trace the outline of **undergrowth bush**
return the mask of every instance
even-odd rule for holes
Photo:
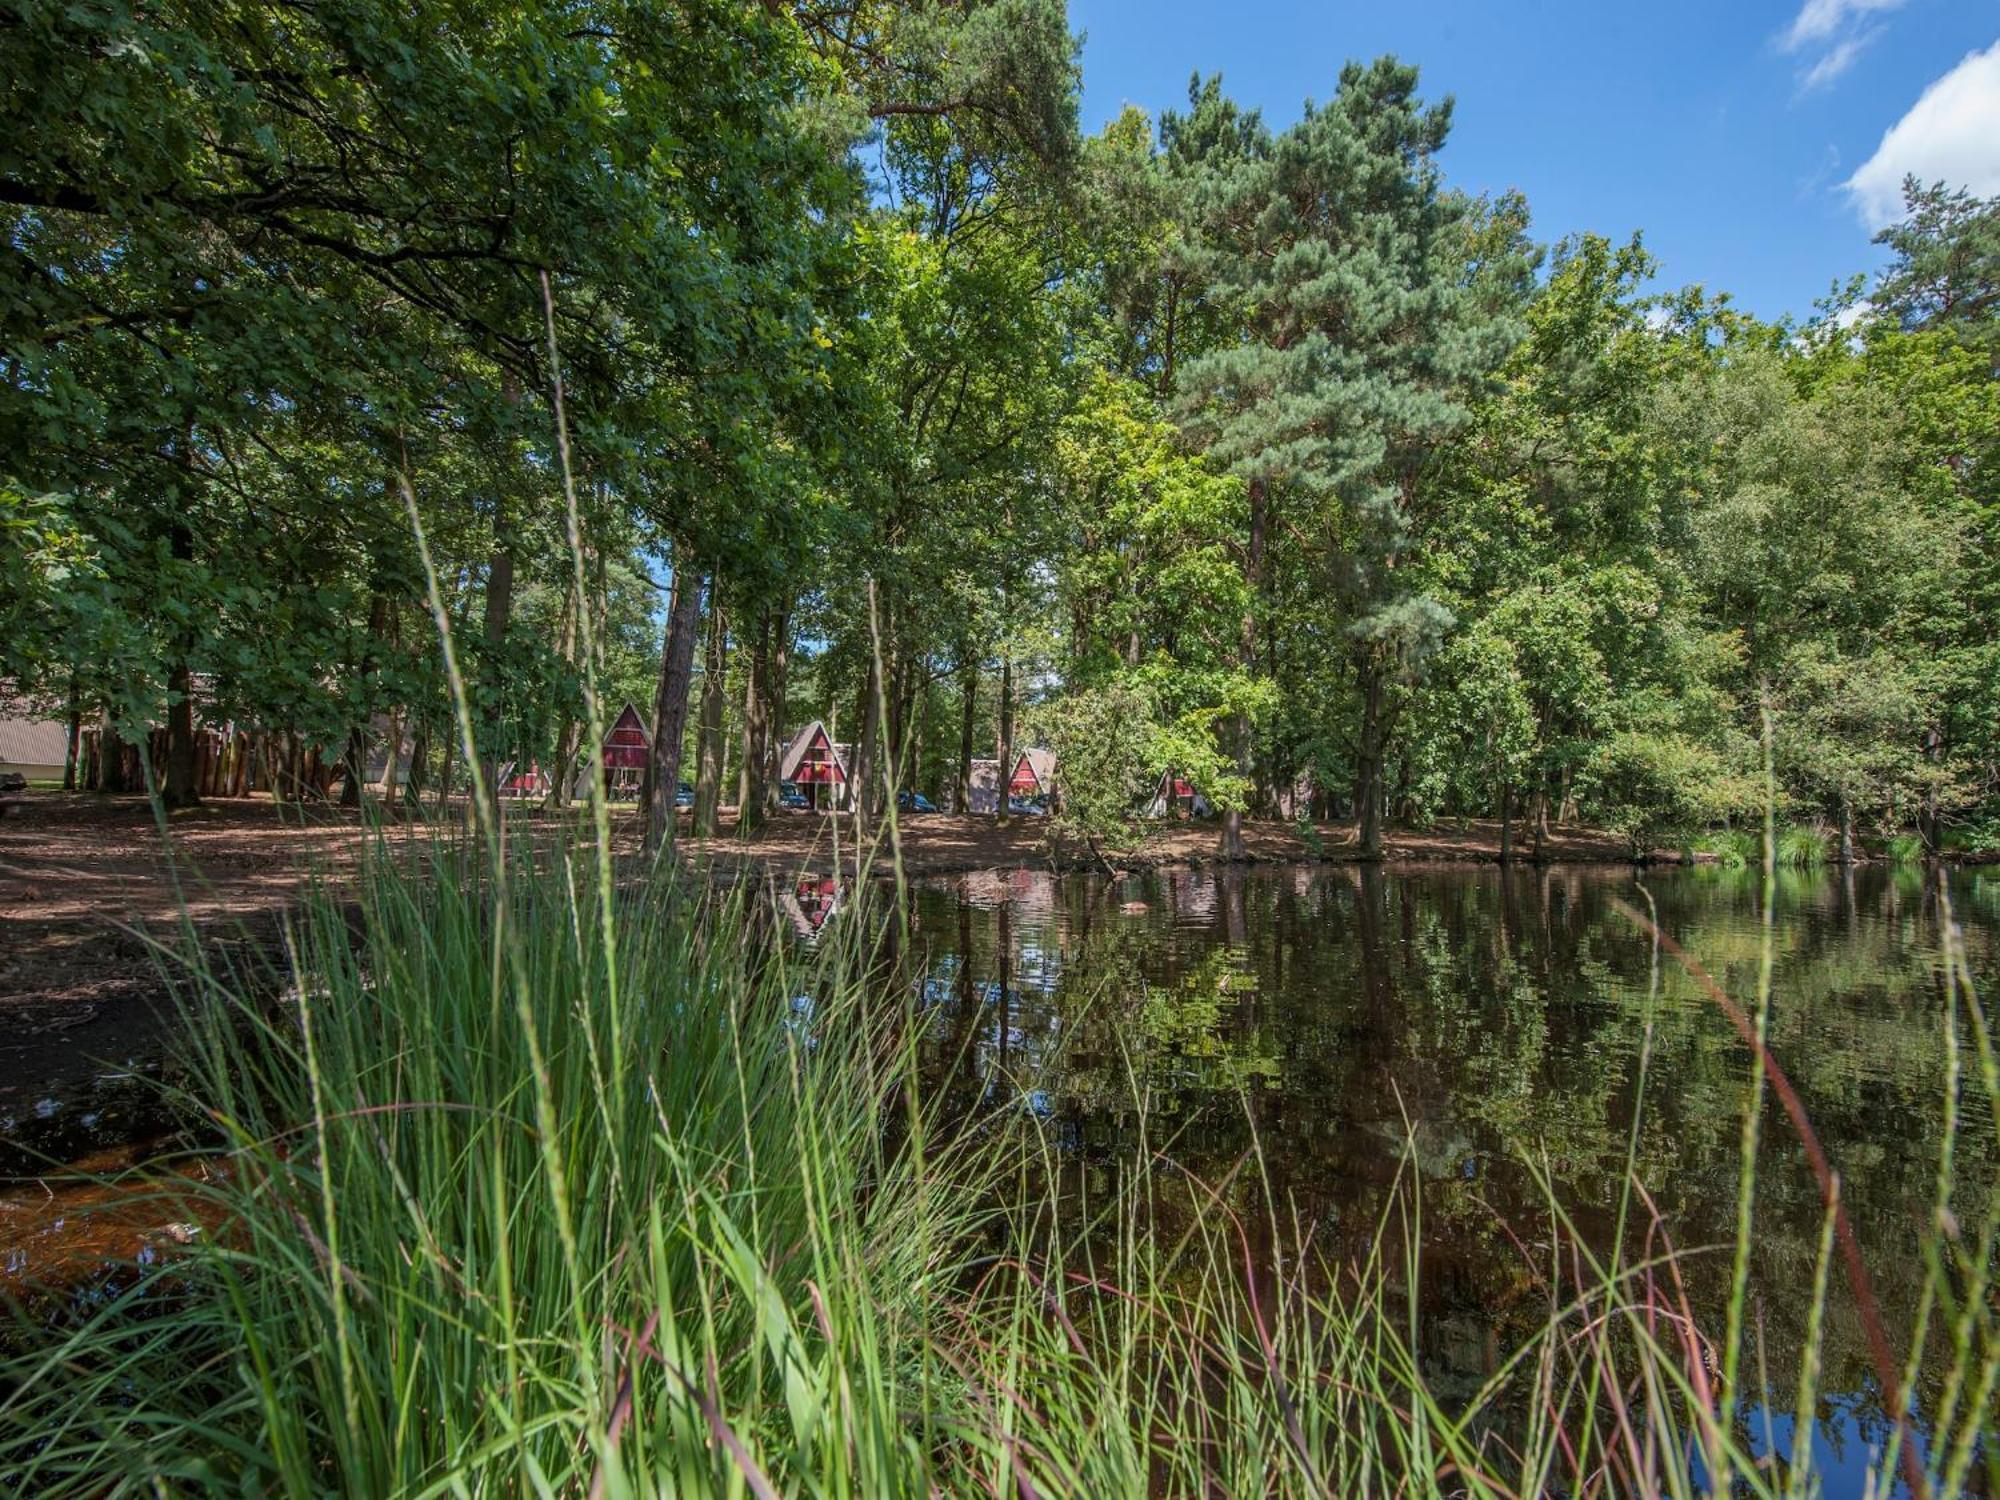
[[[1757,864],[1761,859],[1761,839],[1754,831],[1738,828],[1713,830],[1703,835],[1691,845],[1692,853],[1711,855],[1724,868],[1742,868]]]

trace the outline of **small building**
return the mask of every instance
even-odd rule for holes
[[[969,769],[967,806],[961,810],[976,815],[992,815],[996,809],[996,788],[998,780],[998,761],[994,759],[973,759]]]
[[[628,701],[606,735],[600,750],[600,762],[604,773],[607,796],[636,797],[651,758],[652,738],[637,708]]]
[[[500,795],[515,799],[539,799],[548,795],[552,789],[552,782],[535,761],[524,767],[515,761],[502,768]]]
[[[1010,796],[1024,800],[1042,799],[1053,800],[1055,793],[1055,755],[1051,749],[1035,747],[1022,750],[1017,758],[1009,786]]]
[[[1145,809],[1145,817],[1157,819],[1173,816],[1186,817],[1204,817],[1212,810],[1207,799],[1176,771],[1170,768],[1163,772]]]
[[[57,721],[26,718],[0,718],[0,774],[19,774],[31,781],[61,781],[69,747],[66,725]]]
[[[804,726],[787,745],[780,759],[780,781],[794,784],[808,799],[812,806],[819,809],[837,808],[846,805],[850,776],[847,748],[833,743],[823,721],[816,719]]]
[[[1009,799],[1026,800],[1054,797],[1056,758],[1053,751],[1045,748],[1029,748],[1021,751],[1014,759],[1012,772],[1008,779]],[[993,759],[976,759],[971,763],[967,811],[977,815],[993,815],[997,810],[997,793],[999,760]]]

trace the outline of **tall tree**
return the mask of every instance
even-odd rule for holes
[[[1481,283],[1521,276],[1527,259],[1518,245],[1504,245],[1490,266],[1468,268],[1466,227],[1475,205],[1443,188],[1435,159],[1449,130],[1450,103],[1426,107],[1416,97],[1417,71],[1386,58],[1344,68],[1335,98],[1274,139],[1269,155],[1244,162],[1221,186],[1220,228],[1231,250],[1230,288],[1242,312],[1244,335],[1189,366],[1184,378],[1189,429],[1250,489],[1250,520],[1242,551],[1244,582],[1254,604],[1241,623],[1245,671],[1259,666],[1259,627],[1273,523],[1315,542],[1327,598],[1340,608],[1352,675],[1354,795],[1364,855],[1379,855],[1385,755],[1405,682],[1451,621],[1443,604],[1412,584],[1405,553],[1424,510],[1446,503],[1433,489],[1440,450],[1467,422],[1466,401],[1520,333],[1516,319]],[[1239,774],[1252,778],[1253,724],[1247,706],[1234,715]],[[1240,853],[1240,810],[1229,812],[1223,828],[1224,855]]]

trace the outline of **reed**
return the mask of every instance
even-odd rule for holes
[[[1025,1113],[946,1121],[927,1102],[914,988],[894,963],[898,924],[858,901],[811,951],[777,936],[762,892],[717,890],[687,877],[606,869],[590,845],[507,849],[466,838],[374,856],[353,888],[317,893],[289,929],[290,988],[276,1005],[255,1002],[218,974],[188,975],[189,1101],[207,1112],[224,1169],[176,1190],[203,1230],[179,1256],[61,1322],[16,1325],[0,1369],[0,1468],[19,1494],[691,1495],[1086,1494],[1813,1494],[1811,1446],[1775,1456],[1745,1413],[1772,1410],[1811,1423],[1819,1396],[1815,1361],[1770,1374],[1749,1318],[1706,1319],[1691,1285],[1705,1265],[1726,1277],[1731,1246],[1695,1259],[1630,1171],[1608,1243],[1579,1232],[1544,1166],[1545,1222],[1513,1227],[1539,1299],[1536,1325],[1475,1394],[1445,1397],[1425,1375],[1419,1305],[1422,1200],[1411,1159],[1359,1258],[1329,1256],[1269,1182],[1259,1146],[1212,1184],[1179,1171],[1135,1084],[1136,1144],[1105,1201],[1062,1183],[1061,1150]],[[1923,1329],[1894,1390],[1933,1389],[1923,1452],[1892,1442],[1881,1464],[1939,1495],[1994,1477],[1992,1276],[2000,1211],[1985,1163],[1940,1162]],[[1990,1031],[1957,948],[1947,964],[1955,1051],[1944,1107],[1990,1109],[2000,1093]],[[1810,1351],[1831,1298],[1846,1297],[1835,1186],[1811,1288]],[[1757,1184],[1754,1150],[1744,1164],[1745,1233],[1755,1233]],[[1680,959],[1656,931],[1655,966]]]

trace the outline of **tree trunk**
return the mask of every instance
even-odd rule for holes
[[[1362,698],[1362,716],[1358,732],[1355,777],[1355,796],[1361,856],[1369,860],[1381,857],[1381,777],[1383,761],[1383,707],[1384,685],[1381,671],[1372,650],[1364,647],[1357,659],[1357,676]]]
[[[768,676],[771,624],[768,614],[762,620],[745,673],[745,697],[737,798],[739,834],[747,834],[762,822],[767,732],[764,697],[764,679]]]
[[[483,670],[489,689],[487,696],[490,704],[486,721],[481,727],[483,740],[479,748],[488,797],[497,810],[500,802],[499,772],[501,765],[502,718],[501,695],[495,690],[500,669],[499,660],[510,626],[514,584],[515,558],[504,533],[505,519],[504,510],[496,515],[497,544],[490,558],[485,592],[482,635],[485,647]]]
[[[874,776],[874,763],[877,752],[876,697],[876,668],[878,659],[872,652],[866,663],[857,696],[853,722],[856,727],[847,788],[847,801],[856,818],[855,837],[860,840],[875,809],[869,792]]]
[[[910,744],[911,718],[909,692],[909,658],[901,652],[892,652],[893,668],[889,677],[887,755],[884,762],[889,787],[899,789],[904,785],[908,774],[907,760]]]
[[[900,715],[901,663],[896,652],[892,635],[877,630],[873,646],[873,712],[878,735],[873,762],[876,771],[867,784],[871,821],[884,815],[890,791],[900,773],[899,759],[903,745]]]
[[[1012,762],[1014,758],[1013,736],[1014,732],[1012,663],[1010,650],[1003,648],[998,710],[998,760],[996,766],[996,798],[995,821],[1003,826],[1008,820],[1010,810]]]
[[[194,805],[200,800],[195,781],[196,748],[189,655],[193,646],[191,625],[181,631],[166,682],[169,694],[166,771],[162,795],[166,806],[176,808]],[[171,555],[176,562],[192,563],[194,552],[194,534],[185,521],[177,520],[172,527],[169,540]]]
[[[1839,861],[1843,868],[1851,869],[1856,859],[1853,810],[1850,800],[1844,796],[1840,799],[1839,816]]]
[[[677,563],[655,705],[643,847],[652,854],[671,848],[678,818],[675,803],[682,760],[695,642],[701,618],[701,584],[694,572]]]
[[[81,713],[79,687],[72,678],[68,701],[63,791],[70,792],[77,790],[79,761],[81,746]]]
[[[1937,794],[1934,787],[1927,787],[1922,794],[1918,812],[1918,830],[1926,856],[1933,858],[1940,854],[1942,843],[1942,820]],[[1935,763],[1942,758],[1943,738],[1934,727],[1926,731],[1923,738],[1923,753],[1925,761]]]
[[[357,720],[351,725],[343,761],[345,776],[340,803],[343,807],[358,808],[362,802],[362,790],[366,772],[367,726],[373,714],[372,682],[379,654],[379,645],[388,623],[388,598],[378,590],[372,594],[361,658],[355,668],[359,696]],[[396,747],[391,744],[389,754],[392,778]]]
[[[1500,783],[1498,800],[1500,827],[1499,834],[1499,860],[1504,865],[1511,864],[1513,855],[1512,790],[1510,782],[1504,779]]]
[[[420,719],[412,734],[408,776],[403,787],[404,806],[413,812],[421,810],[423,789],[428,767],[429,745],[428,727]]]
[[[716,834],[723,767],[723,735],[728,647],[726,619],[712,574],[698,731],[698,746],[693,830],[695,837],[710,838]]]
[[[557,740],[552,766],[549,773],[549,789],[544,799],[545,805],[560,809],[568,806],[573,767],[585,725],[576,717],[565,713]],[[558,643],[558,654],[570,670],[573,680],[587,680],[579,670],[580,620],[586,604],[578,595],[575,579],[573,575],[565,582],[563,607]]]
[[[359,725],[351,726],[342,760],[343,784],[339,805],[345,808],[359,808],[362,804],[362,783],[366,768],[366,734]]]
[[[456,733],[447,733],[445,737],[441,771],[437,796],[439,814],[443,814],[448,808],[459,738]]]
[[[195,783],[196,748],[192,698],[191,672],[184,657],[170,665],[167,681],[169,696],[166,774],[162,794],[166,806],[177,808],[195,805],[200,799]]]
[[[968,646],[960,667],[961,713],[959,748],[954,804],[955,811],[962,815],[970,812],[971,780],[979,678],[979,657]]]
[[[95,790],[108,794],[122,794],[129,790],[126,781],[122,739],[112,710],[108,707],[102,711],[98,740],[98,763]]]
[[[375,784],[377,795],[385,802],[393,803],[396,795],[398,770],[402,763],[402,748],[405,730],[405,717],[402,704],[390,705],[386,716],[385,745],[385,761],[381,780]]]
[[[767,819],[779,811],[782,779],[781,755],[787,742],[787,729],[790,607],[788,603],[773,615],[767,668],[762,679],[765,730],[762,757],[758,769],[758,791],[761,815]]]
[[[911,700],[906,713],[912,724],[911,736],[904,775],[912,790],[921,790],[926,751],[930,743],[932,712],[931,674],[923,673],[921,685],[917,681],[918,673],[912,668],[910,690]]]
[[[1248,488],[1250,507],[1248,544],[1244,563],[1246,602],[1240,625],[1240,652],[1245,673],[1255,672],[1257,661],[1256,610],[1262,586],[1267,516],[1267,494],[1263,479],[1251,479]],[[1234,716],[1234,751],[1237,775],[1246,785],[1252,777],[1252,727],[1247,713],[1241,711]],[[1220,858],[1234,862],[1244,857],[1242,809],[1232,807],[1223,813],[1220,841]]]

